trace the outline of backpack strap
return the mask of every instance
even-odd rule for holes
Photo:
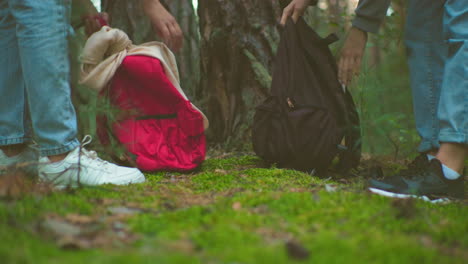
[[[334,33],[331,34],[327,36],[327,37],[323,39],[323,41],[326,45],[330,45],[338,41],[339,39],[339,37]]]
[[[344,135],[345,142],[345,146],[339,147],[340,151],[339,156],[339,161],[337,165],[338,171],[342,172],[346,172],[353,168],[356,168],[359,164],[361,156],[361,152],[362,144],[360,126],[360,120],[352,97],[348,90],[346,91],[344,96],[346,105],[346,120],[345,137]]]

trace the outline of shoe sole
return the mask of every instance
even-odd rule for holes
[[[395,193],[378,189],[374,188],[368,188],[370,192],[383,196],[393,198],[404,199],[408,199],[412,198],[419,199],[435,204],[442,203],[447,203],[451,201],[449,198],[441,198],[432,200],[428,197],[426,196],[422,196],[405,194]]]
[[[58,190],[63,190],[69,188],[70,188],[74,189],[79,187],[80,185],[77,183],[71,183],[67,185],[59,184],[55,184],[43,179],[41,179],[38,181],[45,183],[50,183],[53,187],[54,188]],[[130,185],[143,183],[146,182],[146,179],[143,175],[142,178],[137,179],[139,180],[129,182],[124,184],[106,183],[95,185],[91,185],[81,184],[82,187],[87,187],[104,185],[109,184],[117,186],[126,186]]]

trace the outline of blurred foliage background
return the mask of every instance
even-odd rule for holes
[[[192,101],[207,113],[212,125],[208,134],[210,145],[230,151],[251,151],[250,136],[250,129],[255,106],[262,101],[268,91],[274,54],[279,38],[280,28],[278,24],[281,12],[277,0],[232,1],[228,0],[177,0],[164,3],[180,23],[185,35],[185,47],[177,56],[182,78],[182,86]],[[403,33],[405,17],[405,0],[394,0],[388,12],[387,17],[378,34],[370,34],[360,78],[356,79],[350,89],[358,106],[361,117],[364,153],[374,156],[387,156],[393,158],[410,158],[416,154],[415,149],[419,139],[415,128],[412,110],[411,92],[404,48]],[[322,36],[337,32],[341,41],[331,47],[337,57],[353,18],[353,12],[358,0],[320,0],[317,6],[309,8],[305,16],[306,21]],[[148,21],[141,13],[138,1],[124,0],[94,1],[102,11],[110,13],[112,26],[126,31],[136,44],[157,39]],[[97,112],[109,112],[108,108],[97,102],[97,95],[78,85],[75,77],[74,100],[79,115],[80,133],[95,135],[95,117]],[[85,39],[82,29],[78,29],[73,42],[73,56],[75,66],[79,64],[79,53]],[[76,67],[74,73],[79,73]]]

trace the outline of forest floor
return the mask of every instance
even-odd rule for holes
[[[397,200],[370,194],[365,187],[367,170],[374,163],[366,160],[359,171],[352,172],[354,176],[340,179],[321,179],[299,172],[274,168],[263,168],[259,160],[253,156],[237,154],[212,154],[198,172],[188,174],[172,173],[147,174],[147,182],[123,187],[112,186],[90,187],[72,190],[54,191],[44,185],[30,185],[20,177],[4,177],[0,183],[0,196],[0,258],[1,263],[211,263],[468,263],[468,201],[456,201],[444,204],[433,204],[419,200]],[[403,162],[388,162],[384,165],[392,171],[401,169]]]

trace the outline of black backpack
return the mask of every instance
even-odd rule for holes
[[[361,147],[359,118],[352,98],[349,92],[345,91],[338,80],[336,62],[328,46],[338,39],[334,34],[324,39],[318,36],[301,17],[296,24],[290,19],[283,30],[274,65],[272,86],[270,96],[256,109],[252,131],[253,148],[257,155],[269,163],[275,163],[278,167],[294,169],[309,172],[315,171],[320,175],[327,171],[336,156],[340,157],[336,168],[342,172],[355,167],[359,164]]]

